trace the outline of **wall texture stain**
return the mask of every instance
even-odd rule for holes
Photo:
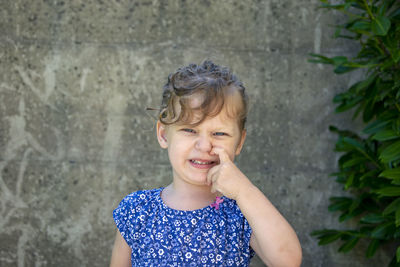
[[[336,254],[338,246],[320,247],[310,235],[311,230],[333,227],[351,228],[351,224],[338,224],[336,215],[327,213],[329,195],[342,194],[339,186],[328,175],[335,170],[337,155],[332,151],[336,137],[327,130],[330,124],[346,127],[352,124],[346,115],[333,115],[332,97],[359,77],[359,72],[337,77],[326,66],[307,63],[308,53],[341,54],[353,55],[355,48],[343,41],[331,39],[332,29],[326,26],[340,20],[339,15],[327,14],[317,8],[319,1],[261,0],[232,0],[210,1],[180,0],[91,1],[73,0],[16,1],[0,1],[0,266],[69,266],[108,266],[116,228],[112,219],[112,212],[124,195],[133,191],[167,185],[171,179],[171,172],[166,152],[159,148],[155,135],[155,113],[146,110],[147,106],[157,108],[161,100],[161,90],[168,74],[180,66],[210,58],[219,64],[230,66],[244,82],[251,100],[247,141],[237,164],[280,210],[297,231],[303,248],[303,266],[375,266],[388,263],[391,252],[380,252],[371,260],[364,259],[365,242],[347,255]],[[256,257],[251,266],[264,266]]]

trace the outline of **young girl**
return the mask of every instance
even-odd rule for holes
[[[241,151],[246,135],[245,125],[248,101],[244,86],[229,69],[216,65],[210,61],[206,61],[199,65],[192,64],[179,69],[168,77],[168,81],[163,90],[162,102],[157,123],[157,138],[161,147],[168,150],[169,159],[172,166],[172,183],[166,187],[135,192],[125,197],[114,211],[113,216],[118,229],[112,255],[111,266],[248,266],[254,251],[269,266],[301,266],[301,249],[297,236],[289,224],[263,194],[234,164],[234,159]]]

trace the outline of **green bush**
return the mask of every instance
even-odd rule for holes
[[[342,12],[346,18],[343,24],[335,25],[335,38],[345,38],[357,43],[359,48],[358,54],[353,58],[342,56],[328,57],[321,55],[311,54],[310,62],[328,64],[333,65],[335,74],[342,74],[357,69],[363,69],[364,78],[334,97],[333,102],[337,104],[336,111],[338,113],[354,109],[353,119],[361,116],[366,126],[362,131],[357,133],[347,130],[342,130],[332,126],[330,130],[338,134],[338,140],[334,150],[342,154],[338,162],[339,170],[333,174],[349,196],[335,197],[330,198],[331,203],[328,209],[332,212],[340,212],[339,222],[343,222],[350,219],[356,222],[356,229],[346,230],[327,229],[315,231],[311,234],[319,239],[319,245],[325,245],[338,240],[342,240],[339,252],[348,252],[362,239],[369,239],[369,245],[366,251],[366,257],[372,257],[378,248],[387,242],[399,244],[400,238],[400,0],[374,1],[358,0],[353,1],[335,1],[335,5],[323,0],[321,7],[330,10],[336,10]],[[393,259],[389,266],[400,266],[400,245],[393,252]]]

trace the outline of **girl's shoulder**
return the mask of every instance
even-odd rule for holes
[[[147,190],[142,190],[136,191],[124,197],[125,198],[121,201],[123,202],[134,203],[147,202],[152,200],[156,198],[161,192],[163,188],[157,188],[153,189]]]
[[[136,191],[124,197],[116,210],[117,211],[134,210],[139,211],[149,206],[153,203],[154,203],[157,198],[162,190],[162,188],[155,188],[157,189],[143,190]]]
[[[153,218],[157,211],[156,207],[157,205],[157,195],[161,193],[162,188],[157,188],[159,189],[143,190],[137,191],[130,194],[123,198],[116,209],[113,212],[113,217],[117,227],[122,236],[126,241],[130,247],[133,243],[135,233],[141,232],[146,224],[146,220]]]

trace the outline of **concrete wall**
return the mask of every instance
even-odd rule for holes
[[[387,263],[391,252],[378,254],[371,262],[364,259],[362,250],[366,245],[362,244],[346,256],[335,253],[338,246],[320,247],[309,234],[312,230],[328,227],[351,227],[337,223],[337,216],[327,213],[329,195],[341,193],[340,188],[328,174],[335,170],[337,155],[332,152],[337,137],[327,131],[330,124],[346,125],[350,122],[342,115],[333,115],[332,96],[357,79],[356,74],[334,77],[329,67],[306,63],[308,52],[321,52],[326,54],[353,53],[350,46],[331,39],[332,29],[327,27],[340,17],[317,9],[318,1],[261,0],[177,1],[167,0],[106,1],[17,0],[0,1],[0,266],[108,266],[115,230],[111,213],[123,196],[135,190],[157,187],[168,184],[171,176],[166,153],[159,148],[155,137],[153,113],[144,111],[146,107],[159,107],[161,89],[167,75],[181,65],[209,58],[220,64],[230,66],[246,84],[252,103],[248,126],[248,138],[237,164],[278,208],[295,228],[301,240],[304,257],[303,266],[374,266]],[[252,266],[263,266],[256,258]]]

